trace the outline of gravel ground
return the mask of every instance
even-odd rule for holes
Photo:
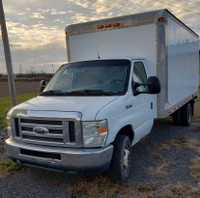
[[[4,145],[5,141],[8,137],[5,129],[1,130],[0,131],[0,161],[5,160],[9,159],[8,158],[5,152]]]
[[[200,122],[193,122],[190,127],[173,126],[171,120],[160,120],[155,122],[152,132],[143,140],[133,147],[133,157],[131,175],[129,179],[130,182],[143,184],[148,183],[156,184],[157,186],[178,184],[180,181],[190,185],[195,186],[196,182],[189,172],[190,161],[199,155],[194,150],[181,148],[182,149],[176,149],[176,147],[171,146],[167,149],[163,149],[163,146],[167,146],[166,142],[169,142],[174,139],[184,137],[188,140],[193,139],[197,141],[196,147],[200,147]],[[67,192],[68,187],[82,180],[97,177],[94,175],[74,175],[30,168],[24,168],[21,170],[14,172],[6,178],[0,180],[0,198],[28,198],[37,197],[44,198],[48,197],[57,198],[66,198],[71,197]],[[0,132],[0,161],[7,158],[3,148],[3,142],[6,137],[5,132]],[[107,177],[105,172],[102,176]]]

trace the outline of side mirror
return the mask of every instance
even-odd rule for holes
[[[158,78],[155,76],[151,76],[153,77],[149,77],[147,82],[148,86],[148,90],[150,94],[158,94],[160,92],[161,88],[160,82]]]
[[[137,82],[132,82],[132,88],[134,96],[136,96],[140,94],[142,93],[137,89],[137,88],[141,86],[143,84],[141,84]]]
[[[155,76],[151,76],[153,77],[149,77],[147,81],[147,83],[143,84],[142,83],[134,82],[132,84],[133,94],[136,96],[140,94],[158,94],[160,92],[161,88],[160,82],[158,78]],[[138,86],[139,87],[143,85],[144,86],[148,86],[148,91],[146,90],[147,91],[142,91],[138,90]]]
[[[40,83],[40,92],[41,92],[45,89],[46,85],[46,81],[45,80],[41,80]]]

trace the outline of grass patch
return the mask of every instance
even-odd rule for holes
[[[188,138],[184,136],[173,140],[173,144],[182,146],[182,144],[183,146],[186,142],[187,144]]]
[[[174,139],[171,140],[162,144],[162,146],[160,148],[161,151],[168,150],[175,147],[176,148],[182,148],[186,150],[193,150],[197,152],[198,153],[200,153],[200,150],[198,146],[197,146],[199,143],[200,142],[196,139],[189,138],[184,136]]]
[[[166,150],[168,150],[174,147],[177,147],[175,148],[179,147],[184,146],[189,142],[189,138],[184,136],[180,137],[175,139],[173,139],[162,144],[160,148],[161,151]]]
[[[73,185],[67,189],[68,193],[73,197],[77,197],[98,198],[125,198],[138,197],[142,198],[151,195],[151,193],[154,193],[155,187],[153,184],[137,185],[139,184],[131,183],[116,183],[109,179],[110,178],[102,177],[98,177],[92,180],[86,181],[81,181]]]
[[[145,170],[146,172],[159,180],[162,179],[164,179],[168,173],[167,168],[170,165],[174,164],[174,162],[163,157],[163,151],[166,151],[171,149],[172,148],[190,150],[192,150],[196,152],[200,155],[200,149],[198,146],[199,143],[198,140],[189,138],[184,136],[181,137],[177,138],[166,142],[161,145],[155,144],[155,142],[153,146],[157,148],[155,151],[148,153],[148,156],[153,159],[154,159],[154,163],[155,162],[153,166],[146,167]],[[199,166],[200,168],[200,163]]]
[[[91,181],[81,181],[73,185],[66,190],[73,196],[71,197],[82,196],[88,196],[92,198],[94,197],[97,198],[103,198],[101,197],[108,198],[115,198],[118,193],[118,191],[120,187],[120,185],[112,182],[111,180],[105,177],[99,177]]]
[[[140,187],[139,186],[138,191],[142,193],[147,192],[153,191],[152,190],[152,188],[148,187]]]
[[[6,115],[9,110],[11,107],[10,98],[8,97],[0,97],[0,129],[4,128],[6,125]],[[30,93],[32,94],[26,94],[17,96],[17,98],[18,104],[19,104],[27,100],[36,96],[36,94],[34,93]]]
[[[194,121],[200,121],[200,99],[195,99],[194,110],[193,122]]]
[[[161,145],[154,144],[154,146],[159,149],[157,149],[153,152],[148,153],[148,156],[153,159],[154,159],[154,164],[153,166],[145,167],[145,171],[149,174],[153,176],[157,179],[164,179],[165,177],[168,173],[166,171],[167,166],[171,165],[172,163],[173,165],[173,162],[163,157],[163,151],[166,149],[162,149],[164,148],[159,146]]]
[[[200,157],[198,157],[196,158],[192,160],[191,159],[191,163],[189,169],[190,173],[199,185],[200,185]]]
[[[3,178],[5,178],[9,176],[13,171],[20,170],[21,168],[21,166],[20,165],[15,163],[11,160],[7,161],[1,161],[0,164],[0,179]]]
[[[108,178],[100,177],[96,177],[98,178],[88,181],[81,181],[76,183],[67,189],[68,192],[72,197],[77,198],[77,197],[92,198],[146,198],[154,197],[161,198],[173,198],[188,197],[199,198],[200,196],[200,186],[194,187],[187,184],[181,183],[179,183],[175,185],[164,185],[162,186],[149,183],[144,184],[130,183],[115,183]]]

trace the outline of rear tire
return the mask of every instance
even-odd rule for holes
[[[190,126],[192,119],[192,107],[190,103],[188,103],[182,107],[181,110],[181,124],[184,126]]]
[[[110,175],[113,180],[116,181],[126,182],[129,176],[131,167],[130,168],[131,162],[131,149],[130,140],[128,136],[122,135],[118,135],[120,136],[117,136],[113,144],[114,148],[112,159],[109,172],[110,172]]]
[[[180,125],[181,123],[181,113],[180,109],[178,110],[172,114],[172,118],[174,126],[175,125]]]

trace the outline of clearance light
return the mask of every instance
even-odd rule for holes
[[[110,24],[107,24],[106,23],[105,28],[109,28],[113,25]]]
[[[160,18],[159,17],[158,22],[165,22],[166,21],[165,18]]]
[[[120,25],[120,23],[115,23],[114,22],[113,27],[119,27]]]
[[[97,25],[97,29],[103,29],[104,26],[103,25],[99,25],[98,27]]]

